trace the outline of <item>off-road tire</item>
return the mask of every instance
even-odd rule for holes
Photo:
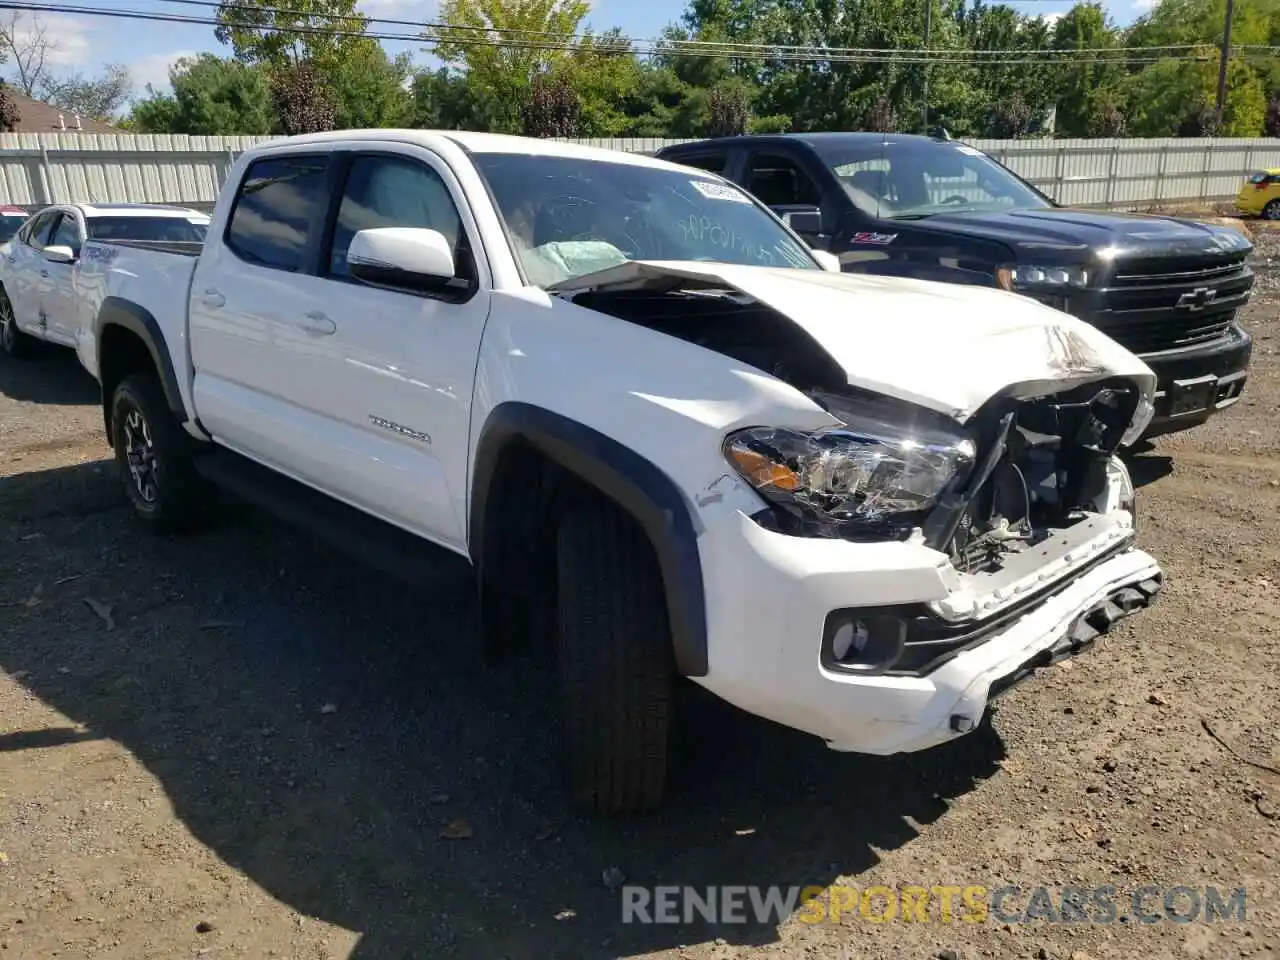
[[[1271,200],[1264,207],[1261,214],[1262,219],[1269,220],[1280,220],[1280,200]]]
[[[10,358],[23,358],[31,355],[38,342],[32,337],[18,329],[12,304],[5,291],[0,287],[0,351]]]
[[[195,471],[192,462],[192,441],[184,432],[171,412],[158,379],[150,373],[138,373],[125,378],[114,390],[110,408],[114,451],[126,494],[137,516],[155,531],[168,533],[183,531],[194,526],[201,514],[208,498],[208,487]],[[149,449],[152,494],[149,498],[131,467],[130,455],[140,455],[136,448],[140,442]]]
[[[663,798],[667,777],[672,698],[675,677],[670,632],[661,578],[651,546],[636,523],[612,503],[588,493],[562,513],[557,532],[558,652],[562,730],[562,757],[566,787],[574,803],[600,814],[642,813],[657,808]]]

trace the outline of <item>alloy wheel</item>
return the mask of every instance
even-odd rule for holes
[[[159,490],[159,471],[150,426],[142,412],[136,408],[131,408],[124,419],[125,447],[126,461],[135,492],[148,504],[156,503]]]

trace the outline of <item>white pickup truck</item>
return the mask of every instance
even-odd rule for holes
[[[565,777],[574,800],[606,813],[651,809],[664,794],[673,685],[687,677],[745,710],[820,737],[835,750],[887,754],[924,749],[975,729],[993,697],[1036,669],[1086,648],[1117,619],[1147,606],[1162,584],[1158,563],[1134,545],[1134,487],[1115,450],[1140,435],[1151,415],[1154,377],[1142,362],[1089,324],[1005,291],[835,273],[764,207],[720,177],[657,160],[561,143],[472,133],[381,130],[280,139],[247,151],[230,172],[199,257],[91,240],[85,245],[83,362],[101,383],[106,426],[130,500],[143,520],[170,529],[196,517],[213,480],[405,575],[418,570],[416,548],[431,544],[465,558],[477,571],[486,653],[499,658],[546,638],[558,661]]]

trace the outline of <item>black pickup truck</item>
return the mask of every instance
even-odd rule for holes
[[[748,190],[790,224],[811,246],[837,255],[845,271],[1000,287],[1032,297],[1093,324],[1142,358],[1160,378],[1154,417],[1145,438],[1193,427],[1239,400],[1247,375],[1253,342],[1236,320],[1250,296],[1255,277],[1246,262],[1253,245],[1235,230],[1177,219],[1062,207],[984,153],[961,142],[933,137],[867,133],[819,133],[721,138],[683,143],[658,150],[657,157],[720,174]]]

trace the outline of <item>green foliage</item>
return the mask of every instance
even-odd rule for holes
[[[0,79],[0,132],[13,132],[20,121],[21,113],[8,85]]]
[[[306,4],[278,2],[274,0],[224,0],[218,7],[215,34],[220,42],[231,45],[237,59],[250,63],[270,64],[281,67],[309,62],[322,71],[335,66],[363,42],[363,38],[352,35],[365,33],[368,20],[357,12],[358,0],[307,0]]]
[[[424,39],[443,67],[415,72],[408,57],[390,58],[368,31],[357,0],[224,0],[216,34],[235,51],[232,61],[206,55],[175,68],[172,95],[151,95],[135,104],[128,123],[134,129],[193,133],[274,132],[325,123],[344,127],[417,126],[596,137],[691,137],[749,132],[875,129],[917,132],[944,127],[954,136],[1034,136],[1052,113],[1058,137],[1199,135],[1252,136],[1280,129],[1280,58],[1241,51],[1240,46],[1280,44],[1280,0],[1236,0],[1226,99],[1219,122],[1216,100],[1217,58],[1226,0],[1163,0],[1129,29],[1118,28],[1099,1],[1079,2],[1061,17],[1047,18],[983,0],[693,0],[643,57],[619,31],[594,32],[586,21],[590,0],[443,0]],[[857,56],[796,56],[794,50],[848,49],[903,52],[894,63]],[[905,51],[933,50],[927,63]]]
[[[335,128],[337,110],[317,67],[308,61],[280,66],[272,69],[269,79],[271,97],[281,129],[287,135],[294,135],[327,131]]]
[[[577,135],[582,108],[581,99],[570,78],[563,73],[555,74],[539,74],[532,78],[530,97],[523,110],[523,133],[527,136],[550,138],[570,138]]]
[[[277,125],[266,76],[263,69],[206,53],[194,58],[182,58],[169,69],[172,94],[159,94],[149,90],[149,96],[135,103],[127,123],[130,129],[152,133],[179,133],[193,135],[263,135],[275,132]]]

